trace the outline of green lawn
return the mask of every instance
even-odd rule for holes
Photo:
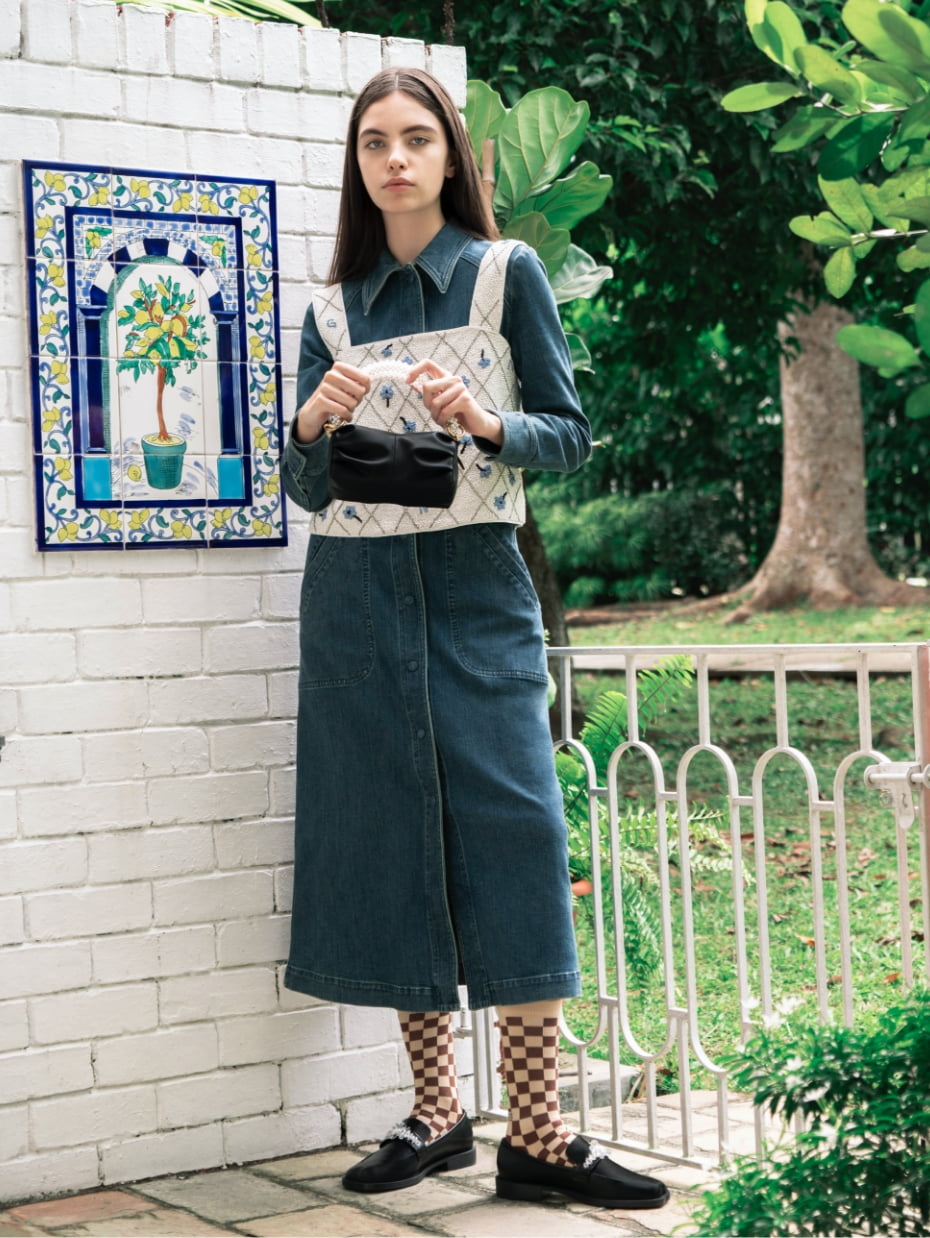
[[[805,777],[796,762],[784,755],[773,758],[763,780],[767,914],[774,997],[800,996],[816,1015],[813,901],[814,861]],[[716,814],[710,837],[695,847],[702,870],[694,875],[694,929],[702,1042],[712,1060],[735,1046],[740,1026],[736,982],[736,932],[725,772],[719,759],[702,752],[691,762],[688,778],[689,810]],[[859,760],[844,782],[847,804],[847,856],[856,1008],[882,1009],[900,988],[901,948],[897,895],[896,825],[892,812],[862,780],[867,760]],[[607,628],[574,627],[573,645],[636,644],[836,643],[923,639],[924,611],[882,609],[822,613],[800,610],[765,616],[739,627],[668,611]],[[833,776],[842,759],[857,749],[855,681],[789,674],[789,741],[810,759],[821,798],[833,799]],[[770,675],[711,680],[712,738],[734,761],[741,795],[750,794],[753,767],[764,751],[775,745],[774,692]],[[872,707],[876,746],[891,760],[914,760],[911,691],[908,676],[872,676]],[[672,787],[678,762],[697,737],[696,699],[689,692],[658,718],[645,737],[661,758],[667,787]],[[827,971],[831,1009],[841,1014],[834,815],[822,813],[820,847],[827,922]],[[632,1027],[644,1046],[655,1051],[666,1035],[662,969],[647,977],[628,981]],[[752,809],[741,807],[739,826],[751,992],[758,996],[759,887],[756,883]],[[585,995],[565,1008],[569,1024],[579,1035],[588,1035],[596,1020],[593,941],[585,900],[579,900],[578,941],[586,977]],[[620,765],[618,784],[621,803],[633,809],[654,805],[651,774],[643,758],[630,754]],[[685,1003],[681,870],[673,863],[671,873],[676,1000]],[[913,917],[913,946],[918,967],[922,952],[917,828],[909,830],[906,870]],[[623,674],[577,673],[576,688],[586,707],[606,688],[625,689]],[[656,871],[652,838],[636,848],[640,857]],[[667,1087],[676,1087],[675,1050],[669,1055]],[[656,891],[648,879],[637,883],[656,909]]]

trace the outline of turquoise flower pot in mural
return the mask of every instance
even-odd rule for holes
[[[142,446],[146,476],[149,485],[154,489],[165,490],[174,489],[180,485],[187,442],[177,436],[170,436],[166,439],[161,439],[157,434],[142,437]]]

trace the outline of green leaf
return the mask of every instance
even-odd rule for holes
[[[566,337],[570,351],[572,366],[574,370],[593,372],[593,368],[591,355],[587,347],[578,335],[571,333],[566,333]]]
[[[858,103],[861,98],[861,88],[853,75],[832,56],[819,46],[808,44],[799,48],[796,54],[797,62],[804,76],[813,85],[845,103]]]
[[[860,186],[863,197],[876,219],[887,227],[903,231],[907,231],[907,221],[899,215],[894,215],[890,208],[888,198],[882,193],[882,188],[863,182]]]
[[[930,72],[930,31],[924,23],[916,20],[895,5],[878,0],[848,0],[842,10],[842,19],[849,32],[865,47],[881,60],[905,68],[923,77]]]
[[[924,353],[930,356],[930,280],[925,280],[918,290],[915,298],[913,315],[917,340]]]
[[[855,71],[865,75],[873,81],[891,88],[908,101],[915,102],[924,95],[924,88],[914,75],[902,67],[877,61],[864,60],[857,63]]]
[[[848,247],[851,243],[851,231],[830,212],[821,212],[817,216],[803,215],[792,218],[789,222],[789,228],[796,235],[814,243]]]
[[[788,121],[772,135],[776,138],[771,148],[774,153],[782,153],[800,149],[820,137],[828,130],[836,124],[836,115],[825,112],[823,108],[807,107],[800,107]]]
[[[560,175],[583,140],[590,114],[588,103],[574,101],[569,93],[557,87],[545,87],[525,94],[504,117],[498,136],[499,163],[498,182],[494,199],[495,211],[506,218],[510,217],[518,203],[547,186]]]
[[[514,216],[534,210],[544,215],[551,226],[571,229],[582,219],[602,206],[613,184],[612,177],[600,174],[596,165],[587,161],[582,163],[568,176],[560,179],[540,193],[519,203],[514,212]]]
[[[521,240],[535,249],[546,268],[548,276],[552,277],[564,263],[570,244],[570,233],[565,229],[553,229],[541,213],[533,212],[512,218],[501,232],[504,237]]]
[[[126,3],[138,4],[144,7],[209,14],[213,16],[225,16],[248,17],[255,21],[273,18],[301,25],[319,27],[321,22],[287,0],[121,0]]]
[[[791,72],[797,72],[797,54],[807,41],[799,19],[792,8],[781,0],[773,0],[765,8],[762,25],[768,43],[776,60]]]
[[[917,419],[930,417],[930,383],[925,383],[913,389],[908,395],[905,405],[905,414],[908,418]]]
[[[910,107],[901,118],[896,140],[901,142],[918,141],[924,141],[930,131],[930,96],[926,96]]]
[[[818,184],[827,205],[835,215],[856,232],[868,232],[872,227],[873,215],[864,197],[859,183],[853,178],[829,181],[819,177]]]
[[[838,180],[853,176],[873,161],[879,154],[895,122],[895,115],[885,113],[865,113],[852,118],[827,142],[820,156],[818,167],[819,174],[826,179]]]
[[[924,226],[930,227],[930,196],[919,196],[911,198],[897,198],[889,207],[893,214],[909,221],[916,222]]]
[[[909,341],[898,333],[879,327],[854,324],[840,328],[835,339],[839,346],[858,361],[885,371],[891,376],[909,367],[920,364],[920,357]]]
[[[856,261],[851,248],[845,247],[835,251],[824,266],[824,277],[826,286],[831,295],[837,298],[841,297],[847,292],[854,282],[856,273]]]
[[[790,83],[776,82],[763,82],[743,86],[725,94],[721,100],[721,106],[727,111],[737,113],[746,113],[764,110],[782,103],[791,98],[800,96],[802,92]]]
[[[590,298],[596,295],[604,281],[612,275],[612,267],[598,265],[591,255],[576,245],[570,244],[564,262],[553,275],[550,281],[557,303],[564,303],[580,297]]]
[[[918,270],[930,269],[930,253],[922,251],[915,245],[906,249],[897,255],[896,264],[901,271],[908,273]]]
[[[482,162],[482,147],[485,140],[497,138],[506,110],[499,94],[483,81],[471,79],[467,82],[464,118],[473,150],[480,167]]]

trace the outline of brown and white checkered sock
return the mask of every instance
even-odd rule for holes
[[[400,1023],[415,1084],[415,1103],[411,1115],[430,1127],[431,1139],[437,1139],[454,1127],[463,1115],[458,1093],[451,1014],[443,1012],[421,1013],[399,1012]]]
[[[575,1136],[563,1123],[560,1112],[558,1085],[559,1021],[558,1017],[546,1017],[534,1023],[517,1016],[505,1016],[499,1022],[503,1072],[507,1087],[509,1115],[507,1138],[511,1145],[541,1160],[564,1165],[572,1165],[566,1149]]]

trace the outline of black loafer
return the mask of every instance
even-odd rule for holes
[[[418,1183],[431,1173],[473,1166],[476,1160],[471,1123],[465,1114],[451,1131],[429,1143],[430,1130],[427,1125],[413,1118],[407,1118],[391,1130],[378,1149],[347,1171],[342,1180],[345,1189],[362,1192],[383,1192],[401,1189]]]
[[[497,1161],[496,1193],[501,1198],[538,1202],[548,1191],[556,1191],[580,1202],[610,1208],[645,1209],[661,1207],[669,1200],[669,1191],[661,1181],[625,1169],[610,1159],[602,1147],[576,1135],[566,1151],[576,1166],[562,1166],[543,1161],[513,1147],[504,1139],[499,1146]]]

